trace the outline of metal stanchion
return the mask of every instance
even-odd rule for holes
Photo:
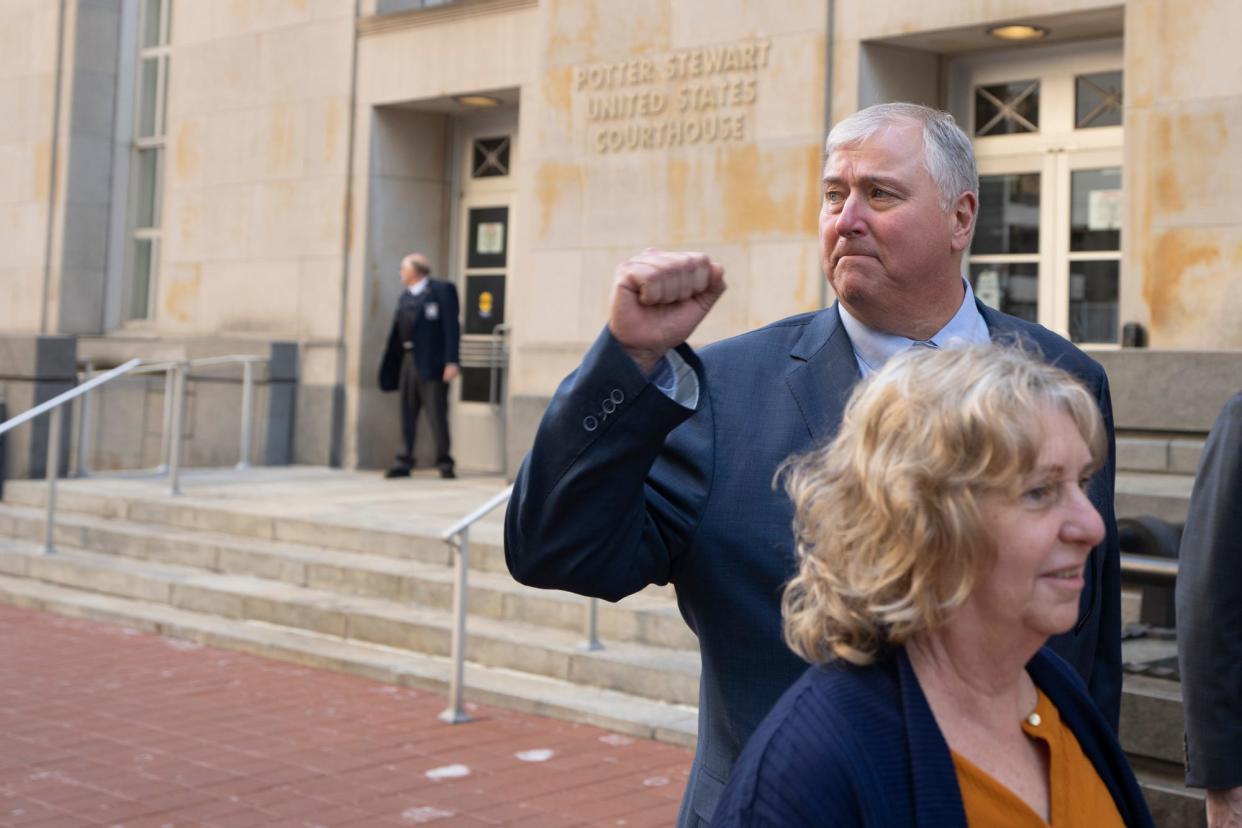
[[[243,363],[242,409],[239,460],[235,467],[239,470],[250,469],[249,457],[251,452],[252,426],[253,374],[254,363],[248,360]]]
[[[177,369],[175,365],[170,365],[165,372],[165,382],[161,444],[160,449],[161,453],[160,462],[156,471],[160,473],[167,472],[169,468],[170,449],[172,436],[173,409],[175,402]]]
[[[449,691],[449,707],[439,714],[439,719],[445,723],[456,724],[470,722],[471,718],[464,710],[462,697],[464,681],[464,656],[467,594],[467,578],[469,546],[468,527],[462,529],[457,535],[457,552],[455,564],[455,589],[453,599],[453,625],[451,647],[451,667]]]
[[[170,494],[175,496],[181,494],[179,486],[179,475],[181,459],[182,427],[184,414],[185,394],[188,369],[188,365],[184,363],[178,363],[173,369],[174,402],[172,411],[169,450],[169,482]]]
[[[582,650],[591,651],[602,650],[603,646],[598,637],[598,599],[593,597],[588,599],[587,606],[585,634],[587,639],[581,646]]]
[[[89,457],[90,437],[93,430],[94,409],[93,400],[93,393],[88,391],[81,396],[79,405],[76,476],[82,478],[89,476]],[[94,371],[94,360],[88,360],[85,365],[84,374],[84,381],[89,381]]]
[[[54,517],[56,502],[56,488],[59,469],[60,445],[63,417],[62,407],[58,406],[51,410],[49,423],[46,479],[48,484],[45,526],[45,541],[42,552],[49,555],[55,553],[54,540]]]

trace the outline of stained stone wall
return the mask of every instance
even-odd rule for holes
[[[532,124],[519,185],[528,205],[522,214],[523,267],[514,274],[513,294],[529,299],[514,306],[514,368],[511,390],[516,397],[549,394],[603,327],[615,265],[648,246],[709,251],[726,266],[728,291],[695,336],[696,343],[708,342],[822,304],[824,297],[815,240],[825,95],[826,5],[816,0],[791,0],[761,4],[738,1],[713,3],[709,14],[700,5],[660,0],[628,2],[541,3],[540,64],[536,84],[524,101],[523,121]]]

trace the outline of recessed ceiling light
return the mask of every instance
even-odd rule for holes
[[[1008,24],[987,29],[988,34],[999,39],[1011,41],[1024,41],[1041,39],[1048,36],[1049,30],[1043,27],[1027,24]]]
[[[480,108],[497,106],[502,102],[497,98],[485,95],[463,95],[454,97],[454,101],[463,106]]]

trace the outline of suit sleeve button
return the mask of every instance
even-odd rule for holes
[[[620,389],[613,389],[610,393],[610,399],[614,404],[619,405],[625,400],[625,393]]]
[[[597,419],[593,416],[589,415],[583,419],[582,424],[584,429],[589,432],[593,432],[597,429],[599,424]]]
[[[605,398],[601,404],[603,411],[607,414],[611,414],[616,411],[617,405],[612,400],[611,398]]]

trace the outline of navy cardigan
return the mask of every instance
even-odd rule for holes
[[[951,756],[903,648],[895,648],[894,653],[870,666],[831,665],[811,667],[781,698],[742,752],[713,818],[712,826],[903,826],[968,827]],[[1048,696],[1107,786],[1127,827],[1150,828],[1154,823],[1113,731],[1093,705],[1080,678],[1066,662],[1045,647],[1026,666],[1037,686]]]

